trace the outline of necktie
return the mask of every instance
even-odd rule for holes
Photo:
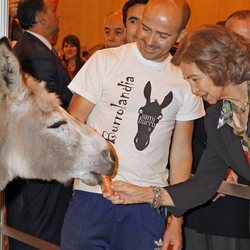
[[[51,49],[54,54],[58,57],[58,54],[55,48],[53,46],[52,49]]]

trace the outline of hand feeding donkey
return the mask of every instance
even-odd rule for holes
[[[54,179],[63,183],[72,178],[79,178],[85,183],[91,185],[101,184],[100,174],[112,176],[115,173],[116,157],[115,153],[109,144],[100,135],[90,128],[76,120],[60,107],[58,99],[54,93],[48,93],[44,87],[45,84],[37,81],[31,77],[26,75],[22,75],[18,60],[14,55],[6,42],[7,39],[1,39],[0,42],[0,177],[0,190],[4,189],[7,183],[15,177],[50,180]]]

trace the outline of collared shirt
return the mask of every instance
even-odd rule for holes
[[[48,40],[44,37],[39,34],[36,33],[28,30],[25,31],[33,35],[43,42],[50,50],[52,50],[52,46]]]
[[[223,100],[223,104],[221,114],[218,123],[217,127],[218,129],[224,125],[227,124],[232,127],[235,134],[241,137],[242,146],[247,159],[249,164],[250,164],[250,131],[247,130],[248,126],[246,126],[240,122],[240,114],[236,112],[234,106],[232,102],[228,100]],[[244,112],[249,112],[250,89],[250,81],[247,82],[248,86],[248,106],[246,111]]]

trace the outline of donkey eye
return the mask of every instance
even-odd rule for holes
[[[142,114],[143,113],[143,109],[141,107],[138,111],[139,114]]]
[[[159,114],[157,118],[158,120],[162,119],[163,115],[161,114],[160,115]]]
[[[58,128],[62,125],[66,124],[68,123],[64,120],[60,120],[62,121],[58,121],[51,125],[47,127],[48,129],[52,128],[53,129]]]

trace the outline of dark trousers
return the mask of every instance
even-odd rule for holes
[[[7,225],[37,237],[58,245],[60,245],[61,230],[65,214],[69,204],[72,194],[72,184],[67,185],[61,184],[55,181],[47,182],[48,181],[30,180],[16,179],[9,183],[5,190],[5,196],[7,212]],[[11,238],[9,240],[10,250],[33,250],[34,248]]]
[[[164,231],[166,227],[166,217],[164,211],[161,211],[151,208],[149,204],[121,205],[114,205],[99,194],[81,191],[75,191],[69,208],[65,217],[62,233],[61,250],[135,250],[148,250],[159,249]]]

